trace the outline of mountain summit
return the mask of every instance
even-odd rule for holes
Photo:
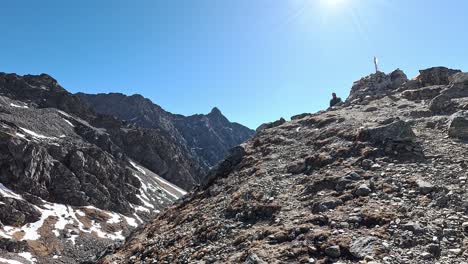
[[[184,198],[174,206],[162,212],[150,223],[130,236],[124,246],[101,259],[100,263],[356,263],[465,263],[468,256],[468,196],[467,187],[468,117],[468,73],[437,67],[422,71],[416,79],[409,81],[400,69],[390,74],[379,72],[355,82],[348,98],[343,104],[318,113],[297,115],[290,121],[273,122],[265,126],[250,140],[231,151],[231,155],[211,171],[211,183]]]

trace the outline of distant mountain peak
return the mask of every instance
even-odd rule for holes
[[[217,107],[213,107],[210,113],[208,114],[215,115],[223,115],[219,108]]]

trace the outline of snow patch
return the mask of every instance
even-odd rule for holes
[[[28,134],[36,138],[43,139],[57,139],[54,137],[50,137],[42,135],[30,130],[20,127],[21,131],[22,130]]]
[[[28,106],[22,106],[12,103],[10,103],[10,106],[18,108],[28,108]]]
[[[14,192],[6,187],[1,183],[0,184],[0,193],[3,197],[7,197],[12,198],[19,200],[23,200],[23,198],[19,195]]]
[[[5,226],[0,232],[0,237],[10,238],[17,232],[23,232],[24,234],[22,240],[37,240],[41,238],[41,236],[38,231],[49,217],[55,217],[57,220],[52,231],[58,238],[60,234],[59,230],[64,230],[67,225],[71,225],[78,224],[79,231],[86,233],[95,233],[98,237],[116,240],[123,240],[125,239],[121,232],[108,233],[103,231],[100,223],[96,223],[93,219],[91,223],[91,228],[87,229],[82,222],[78,219],[77,214],[82,217],[86,216],[86,214],[78,209],[76,210],[70,206],[61,204],[49,203],[44,201],[44,209],[37,206],[34,207],[41,212],[41,219],[35,222],[27,224],[20,228]],[[104,211],[112,217],[107,223],[119,223],[121,218],[120,214]],[[74,245],[76,239],[80,235],[73,235],[69,238]],[[91,206],[87,206],[87,207],[101,211],[101,210]]]
[[[121,222],[121,218],[119,214],[115,213],[108,213],[111,217],[108,221],[107,219],[107,224],[116,224]]]
[[[36,258],[34,257],[33,256],[31,253],[27,252],[21,252],[23,253],[18,253],[18,255],[24,258],[30,262],[30,263],[34,263],[36,262]]]
[[[134,163],[135,162],[130,161],[130,164],[136,169],[143,174],[146,175],[146,171]]]
[[[57,110],[59,113],[67,117],[71,118],[71,116],[67,113],[63,111],[59,110]]]
[[[0,256],[0,261],[1,263],[12,264],[24,264],[20,262],[15,260],[8,259],[2,258]]]
[[[70,121],[64,118],[62,119],[72,127],[75,127]]]
[[[125,220],[126,220],[127,224],[133,227],[138,227],[138,225],[135,219],[130,217],[124,216]]]

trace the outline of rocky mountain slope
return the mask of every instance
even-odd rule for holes
[[[170,137],[169,132],[161,128],[140,127],[134,123],[122,121],[114,117],[97,113],[78,97],[69,93],[48,75],[21,75],[0,73],[0,263],[78,263],[94,257],[106,247],[124,239],[135,228],[184,195],[185,191],[167,180],[190,188],[204,179],[204,168],[186,151],[186,147]]]
[[[440,67],[422,70],[416,79],[410,81],[400,69],[389,74],[375,73],[354,83],[347,101],[343,105],[313,114],[304,114],[293,117],[291,122],[282,121],[264,125],[254,138],[231,151],[231,155],[210,173],[211,183],[205,188],[200,188],[157,216],[153,221],[130,236],[123,246],[102,258],[99,263],[353,263],[465,263],[468,256],[468,214],[467,169],[468,110],[468,74]]]
[[[216,106],[208,115],[196,115],[190,116],[176,115],[168,112],[163,109],[149,100],[139,95],[128,96],[116,93],[91,95],[89,94],[78,93],[77,96],[90,105],[96,112],[114,116],[120,119],[137,124],[139,126],[147,128],[159,129],[167,132],[171,139],[186,147],[187,152],[205,168],[207,169],[214,166],[225,157],[228,150],[252,137],[253,131],[239,124],[230,122]]]

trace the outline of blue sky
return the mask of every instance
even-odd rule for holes
[[[106,92],[139,93],[172,112],[182,114],[207,113],[216,105],[230,119],[253,128],[262,123],[305,112],[314,112],[327,107],[331,91],[336,91],[341,97],[347,98],[352,82],[373,71],[373,55],[378,55],[382,70],[388,72],[399,67],[411,77],[417,74],[418,69],[441,65],[468,70],[468,34],[466,34],[468,1],[460,0],[247,0],[82,0],[78,1],[48,0],[2,1],[0,21],[2,28],[0,43],[0,71],[27,74],[47,73],[54,76],[68,91],[94,93]]]

